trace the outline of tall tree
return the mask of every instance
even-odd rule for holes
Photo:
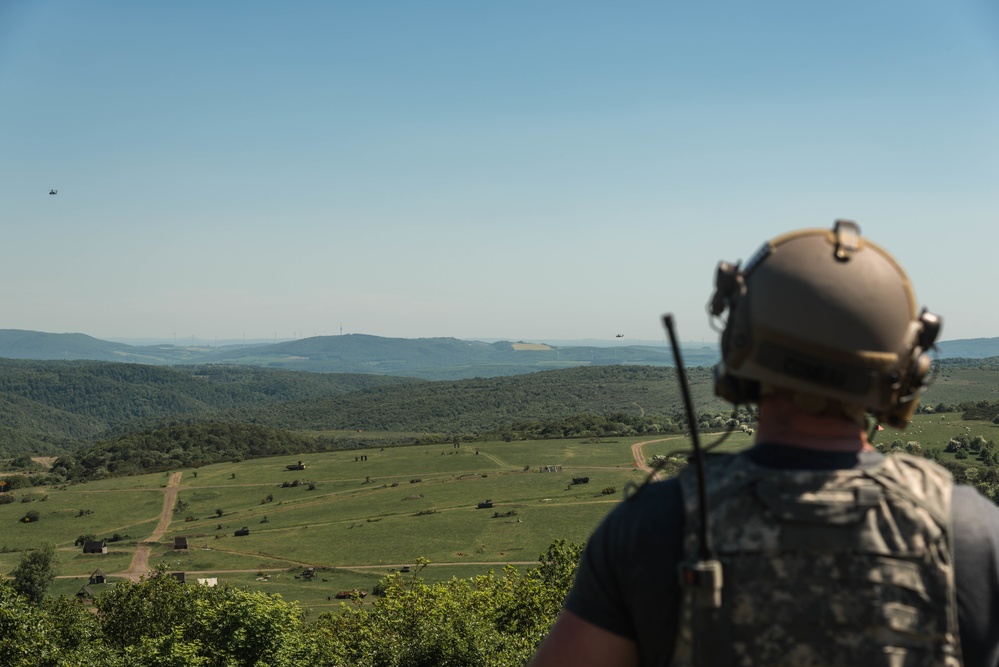
[[[15,590],[33,603],[38,604],[42,602],[49,585],[55,576],[56,555],[54,545],[46,543],[39,548],[28,552],[23,556],[19,564],[11,573]]]

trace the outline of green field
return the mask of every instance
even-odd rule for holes
[[[688,450],[688,438],[673,435],[605,439],[551,440],[378,448],[242,461],[181,470],[176,510],[163,536],[152,545],[147,565],[186,573],[189,579],[212,577],[297,600],[311,613],[339,608],[338,591],[357,588],[370,591],[384,575],[423,558],[431,563],[418,575],[430,581],[481,574],[511,564],[523,569],[532,565],[551,542],[560,538],[583,543],[601,518],[622,499],[626,485],[643,481],[645,474],[634,466],[631,445],[645,441],[644,458]],[[170,472],[19,492],[16,496],[32,500],[0,506],[0,522],[8,527],[0,538],[0,571],[11,572],[25,550],[45,541],[58,547],[60,578],[53,583],[50,593],[74,595],[98,567],[109,575],[110,586],[126,574],[138,543],[152,535],[161,514]],[[917,441],[925,448],[942,448],[950,438],[963,433],[993,439],[999,426],[986,422],[964,422],[956,414],[918,415],[907,431],[884,430],[876,442]],[[118,532],[122,541],[109,543],[109,554],[85,556],[73,540],[89,532],[103,539]],[[737,431],[719,449],[732,452],[749,446],[751,437]],[[307,581],[300,576],[306,565],[318,568],[316,580]],[[173,550],[174,537],[188,537],[189,549]],[[29,508],[39,512],[38,522],[19,522]],[[589,484],[571,485],[572,477],[589,477]],[[305,470],[286,470],[300,459],[306,464]],[[539,472],[541,466],[562,466],[559,472]],[[478,502],[492,500],[493,508],[477,509]],[[235,530],[246,527],[250,535],[235,537]],[[716,436],[707,433],[702,440],[709,446]]]
[[[960,413],[945,413],[941,414],[920,414],[915,416],[911,424],[903,431],[887,427],[875,436],[874,443],[889,443],[897,439],[907,442],[912,441],[918,442],[923,449],[944,449],[951,438],[961,435],[972,437],[980,435],[986,440],[999,440],[999,425],[984,421],[970,420],[963,420]]]
[[[310,609],[338,608],[340,601],[326,599],[342,589],[371,589],[386,573],[424,557],[432,563],[419,574],[430,581],[480,574],[512,562],[522,568],[532,564],[553,540],[564,538],[582,543],[596,524],[622,498],[625,485],[644,478],[633,463],[632,444],[662,437],[481,443],[424,447],[390,447],[243,461],[183,470],[177,495],[178,506],[163,537],[152,546],[147,565],[266,590],[300,602]],[[170,472],[51,488],[23,490],[16,495],[34,500],[0,506],[0,521],[9,527],[1,539],[0,569],[8,573],[20,559],[23,550],[46,541],[59,550],[59,577],[50,592],[73,596],[99,567],[112,582],[124,576],[138,543],[152,535],[160,516]],[[117,533],[124,539],[109,544],[109,554],[85,555],[73,540],[89,532],[103,539]],[[646,457],[687,447],[683,437],[672,436],[646,447]],[[315,582],[296,578],[306,565],[321,568]],[[29,508],[39,512],[40,520],[28,524],[18,521]],[[173,550],[173,537],[188,537],[188,550]],[[588,485],[570,485],[573,475],[590,477]],[[304,470],[286,470],[300,459],[307,464]],[[538,472],[541,466],[562,466],[559,472]],[[237,538],[233,532],[246,526],[251,534]],[[495,506],[478,510],[477,503],[489,499]]]

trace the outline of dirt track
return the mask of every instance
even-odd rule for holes
[[[672,440],[685,438],[686,436],[680,435],[639,442],[632,445],[631,449],[635,467],[645,472],[652,473],[652,468],[646,464],[643,449],[645,445]],[[656,478],[658,479],[660,473],[657,473]]]
[[[172,514],[179,488],[182,472],[175,472],[171,476],[164,490],[164,501],[159,522],[151,535],[144,541],[139,543],[128,570],[121,573],[116,573],[111,576],[120,576],[137,582],[141,577],[149,572],[148,559],[152,544],[160,540],[165,533],[171,521]]]

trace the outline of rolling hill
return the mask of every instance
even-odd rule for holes
[[[271,344],[212,346],[179,346],[167,344],[140,346],[104,341],[81,334],[55,334],[8,329],[0,331],[0,357],[11,359],[112,361],[153,365],[218,364],[262,367],[315,372],[389,375],[438,380],[513,375],[560,368],[625,364],[668,366],[673,364],[672,354],[666,345],[600,346],[559,346],[506,341],[488,342],[443,338],[404,339],[355,334],[339,336],[320,336]],[[698,346],[684,351],[686,365],[714,365],[717,357],[716,347]]]
[[[488,342],[450,338],[405,339],[356,334],[336,336],[319,336],[269,344],[227,345],[222,346],[161,344],[144,346],[105,341],[77,333],[58,334],[8,329],[0,331],[0,357],[9,359],[110,361],[165,366],[200,364],[221,364],[328,373],[374,374],[440,380],[505,376],[563,368],[616,365],[673,366],[673,358],[668,346],[647,344],[613,346],[533,343],[502,341]],[[945,341],[939,344],[938,357],[942,359],[964,358],[975,359],[999,356],[999,338]],[[687,366],[712,366],[718,361],[717,345],[690,345],[683,349],[684,361]]]

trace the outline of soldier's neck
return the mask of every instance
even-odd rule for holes
[[[760,416],[756,433],[756,441],[790,446],[817,451],[848,452],[869,451],[873,449],[869,442],[865,428],[860,424],[838,413],[814,413],[799,409],[791,402],[777,399],[763,398],[760,403]]]

